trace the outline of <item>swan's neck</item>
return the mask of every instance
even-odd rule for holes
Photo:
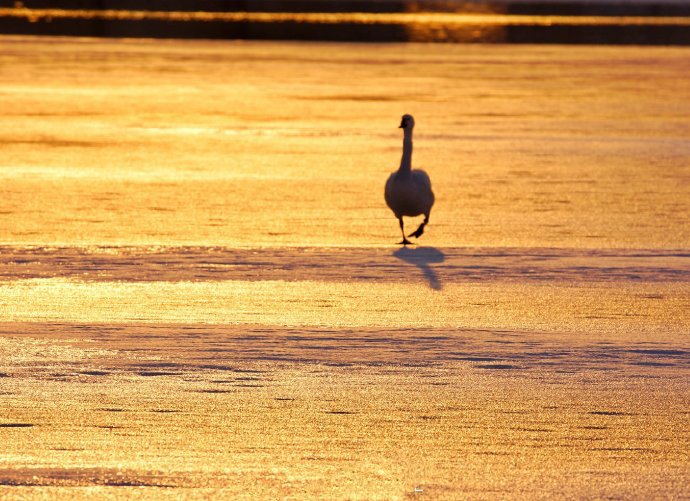
[[[399,172],[404,173],[411,173],[411,160],[413,147],[412,138],[412,129],[404,129],[403,149],[401,162]]]

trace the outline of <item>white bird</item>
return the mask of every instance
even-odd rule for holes
[[[417,230],[407,236],[418,238],[423,234],[425,225],[429,222],[430,212],[435,200],[431,187],[431,180],[425,171],[417,169],[411,170],[412,142],[412,135],[415,121],[411,115],[407,114],[402,116],[400,127],[404,133],[402,158],[399,169],[390,175],[385,185],[385,201],[398,219],[403,238],[400,244],[405,245],[413,243],[406,239],[404,229],[403,216],[413,217],[424,214],[425,218]]]

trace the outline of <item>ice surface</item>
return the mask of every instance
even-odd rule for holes
[[[689,479],[690,335],[690,125],[689,49],[672,48],[459,46],[133,41],[4,37],[0,46],[0,454],[0,497],[185,497],[401,499],[514,498],[678,498],[686,494]],[[413,164],[428,169],[438,199],[420,246],[400,249],[397,222],[383,202],[383,183],[400,156],[399,115],[413,112],[417,123]]]

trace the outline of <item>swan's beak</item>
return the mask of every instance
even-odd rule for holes
[[[401,122],[401,123],[398,128],[405,128],[406,125],[404,120],[402,121]]]

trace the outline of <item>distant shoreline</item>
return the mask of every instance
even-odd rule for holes
[[[335,2],[327,4],[313,0],[300,2],[258,2],[256,9],[220,11],[216,2],[201,2],[194,11],[186,1],[168,2],[168,9],[153,10],[160,2],[150,3],[147,9],[126,10],[131,2],[124,0],[117,2],[80,2],[81,8],[36,8],[41,2],[32,2],[30,8],[17,3],[14,8],[0,8],[0,34],[136,38],[284,40],[368,42],[518,43],[632,45],[690,45],[690,3],[674,2],[661,4],[608,2],[593,2],[578,3],[567,0],[540,2],[525,0],[485,3],[444,3],[445,12],[435,3],[416,4],[390,0],[384,2],[390,9],[377,11],[332,11],[337,6],[346,7],[365,6],[359,2]],[[279,4],[294,9],[277,11]],[[325,6],[319,11],[315,10],[319,5]],[[437,6],[427,11],[421,8]],[[247,2],[230,2],[234,5]]]
[[[27,0],[14,2],[14,7],[24,7],[32,9],[59,9],[72,10],[81,9],[170,11],[239,12],[362,12],[374,13],[429,12],[498,12],[516,14],[587,15],[615,15],[680,16],[690,15],[690,1],[686,0],[473,0],[149,0],[144,4],[137,0]]]

